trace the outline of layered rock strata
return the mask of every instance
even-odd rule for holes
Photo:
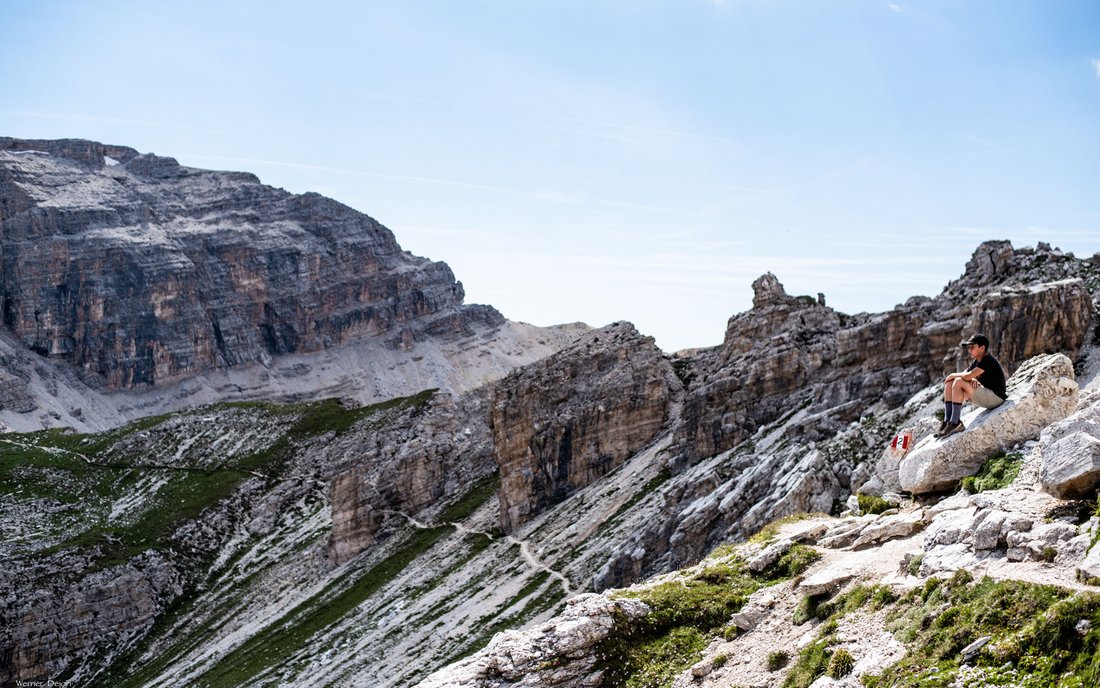
[[[494,457],[500,468],[501,527],[509,533],[545,506],[562,501],[572,492],[604,476],[655,439],[669,420],[671,407],[680,385],[670,364],[651,338],[642,336],[628,323],[616,323],[580,338],[573,346],[502,379],[492,399],[491,422]]]
[[[365,434],[361,437],[362,445],[348,451],[344,458],[336,462],[329,489],[332,525],[329,550],[335,562],[343,563],[372,546],[387,521],[408,519],[448,498],[466,491],[479,480],[488,478],[496,471],[488,426],[488,390],[477,390],[456,400],[444,395],[437,396],[428,410],[414,415],[412,424],[383,433]]]
[[[181,166],[173,159],[87,141],[34,141],[0,138],[0,310],[3,324],[24,346],[46,357],[66,360],[111,390],[157,385],[212,370],[265,361],[274,355],[315,352],[336,347],[356,337],[382,336],[392,347],[408,347],[420,339],[456,337],[500,326],[504,319],[490,307],[463,307],[463,288],[446,265],[402,252],[391,232],[372,218],[315,193],[297,195],[263,185],[252,174],[208,171]]]

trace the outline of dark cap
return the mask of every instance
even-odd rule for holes
[[[989,340],[984,334],[973,334],[970,338],[961,342],[961,346],[965,348],[971,345],[977,345],[986,347],[988,350],[989,344]]]

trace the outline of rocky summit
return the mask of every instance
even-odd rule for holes
[[[388,229],[329,200],[271,190],[247,175],[190,170],[167,159],[87,142],[3,141],[0,145],[4,231],[1,420],[27,425],[0,437],[0,685],[51,681],[78,686],[330,686],[494,688],[505,686],[868,686],[1095,685],[1100,639],[1100,459],[1100,338],[1097,334],[1100,256],[1082,259],[1043,244],[1019,249],[1002,240],[980,244],[960,276],[935,297],[914,297],[885,314],[841,314],[819,297],[789,295],[774,272],[755,280],[753,308],[730,318],[723,342],[711,348],[667,354],[631,324],[526,330],[485,308],[462,306],[460,287],[444,266],[401,253]],[[937,439],[943,376],[967,365],[960,339],[984,331],[1009,375],[1009,401],[992,411],[966,407],[964,432]],[[333,366],[361,381],[358,387],[322,370]]]

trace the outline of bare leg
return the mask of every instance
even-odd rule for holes
[[[945,398],[946,401],[951,401],[955,403],[962,403],[969,400],[972,396],[975,387],[973,383],[957,378],[948,382],[949,389]]]

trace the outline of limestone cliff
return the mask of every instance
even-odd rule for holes
[[[253,174],[202,170],[125,147],[78,140],[41,141],[0,138],[0,355],[7,375],[0,380],[0,422],[20,431],[55,424],[102,430],[135,417],[227,399],[351,396],[367,403],[437,387],[461,393],[557,349],[577,334],[510,323],[490,306],[463,305],[464,290],[447,265],[403,252],[391,231],[370,217],[315,193],[298,195],[264,185]]]
[[[338,345],[357,335],[387,335],[394,346],[407,345],[434,327],[437,334],[461,333],[465,327],[501,325],[502,317],[490,308],[461,309],[463,290],[447,266],[402,252],[391,232],[373,219],[317,194],[296,195],[262,185],[252,174],[207,171],[181,166],[173,159],[85,141],[25,141],[0,138],[0,228],[4,255],[0,261],[0,306],[4,324],[30,348],[46,356],[61,357],[116,388],[162,383],[212,368],[232,366],[277,354],[312,352]]]
[[[574,345],[544,360],[511,374],[500,382],[493,397],[491,422],[494,456],[501,472],[501,526],[509,533],[543,507],[564,500],[569,494],[598,480],[653,441],[666,426],[679,384],[671,366],[651,338],[640,335],[629,323],[618,323],[583,336]]]

